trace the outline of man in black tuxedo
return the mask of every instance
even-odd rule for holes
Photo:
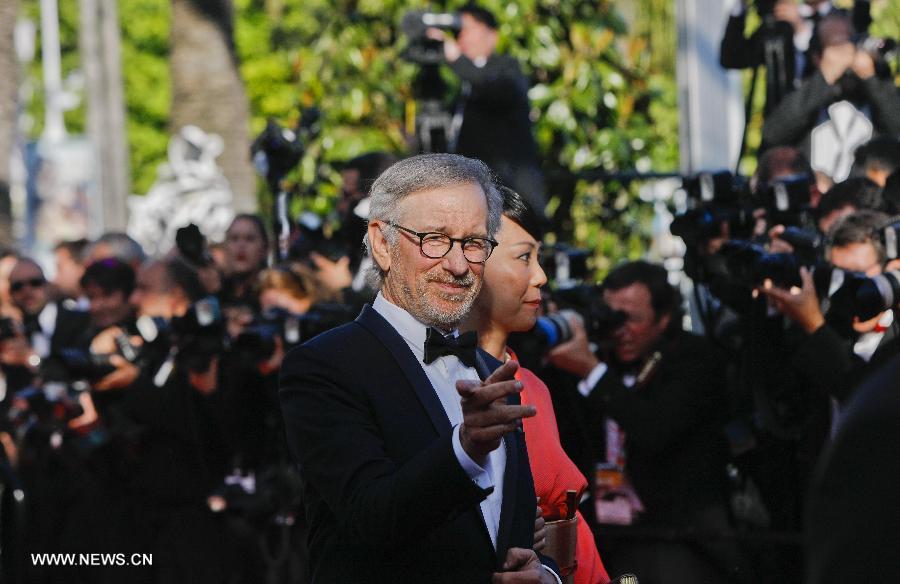
[[[281,373],[280,394],[289,446],[303,476],[312,582],[490,582],[558,582],[533,551],[535,500],[523,435],[517,429],[522,417],[535,415],[535,408],[517,403],[521,385],[512,378],[517,365],[511,361],[489,375],[470,335],[458,336],[457,328],[480,290],[485,262],[496,244],[490,238],[499,225],[501,203],[487,167],[482,162],[450,154],[431,154],[402,160],[383,173],[373,185],[366,245],[375,262],[380,290],[373,305],[367,305],[355,321],[317,337],[286,355]]]
[[[524,196],[535,209],[542,213],[547,202],[543,178],[539,165],[536,143],[532,134],[528,94],[529,84],[516,59],[508,55],[498,55],[495,51],[498,41],[498,22],[491,12],[473,3],[468,3],[459,9],[462,25],[457,39],[446,37],[442,31],[431,29],[428,35],[444,40],[444,54],[447,65],[460,79],[462,86],[458,109],[461,119],[454,152],[482,160],[509,186]]]
[[[65,372],[55,358],[61,349],[75,347],[84,331],[88,326],[90,318],[88,313],[67,308],[64,304],[51,301],[48,289],[49,285],[40,266],[32,259],[20,258],[10,273],[9,280],[11,301],[22,314],[24,335],[3,341],[0,355],[10,391],[16,391],[30,384],[39,367],[44,378],[57,380],[65,378]]]

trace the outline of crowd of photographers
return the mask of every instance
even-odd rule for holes
[[[852,32],[868,25],[866,1],[850,15],[833,9],[829,1],[758,3],[763,25],[754,35],[744,35],[747,5],[737,1],[722,44],[722,65],[735,68],[765,65],[769,73],[763,155],[749,183],[724,172],[687,178],[672,231],[686,243],[685,268],[691,284],[676,290],[663,267],[642,261],[621,264],[598,287],[577,267],[584,256],[559,246],[541,263],[555,284],[573,284],[544,291],[544,314],[534,331],[512,336],[509,346],[550,387],[562,445],[592,486],[581,510],[596,532],[601,555],[609,573],[637,572],[645,582],[800,581],[802,568],[796,548],[740,546],[734,532],[800,533],[815,466],[859,385],[899,352],[900,322],[894,316],[900,285],[900,99],[879,58],[881,46]],[[12,582],[120,581],[122,572],[42,566],[27,560],[27,552],[148,553],[154,562],[127,573],[134,582],[220,582],[303,581],[304,529],[299,478],[287,455],[277,396],[277,374],[286,351],[321,332],[353,319],[374,294],[364,277],[372,263],[360,247],[367,215],[367,187],[397,158],[374,152],[353,160],[342,169],[343,191],[327,227],[314,216],[300,216],[283,248],[270,242],[268,226],[256,215],[238,215],[221,244],[209,245],[194,225],[179,230],[176,248],[163,258],[147,259],[137,242],[120,233],[56,245],[53,281],[33,258],[9,250],[0,257],[0,452],[2,576]],[[467,13],[487,39],[482,55],[469,58],[465,37],[444,43],[447,60],[470,86],[470,106],[486,93],[475,88],[496,44],[496,21]],[[543,202],[542,187],[529,198]]]
[[[0,301],[0,366],[2,374],[3,561],[4,581],[53,582],[83,578],[78,568],[54,568],[33,564],[25,552],[146,553],[154,563],[129,573],[129,581],[190,582],[257,582],[264,573],[302,579],[302,521],[298,521],[299,482],[286,454],[276,390],[277,371],[285,351],[321,331],[353,318],[360,310],[349,282],[331,284],[350,275],[346,259],[332,263],[316,245],[314,232],[296,235],[289,259],[270,268],[268,231],[259,216],[241,214],[233,221],[222,244],[208,247],[195,225],[179,231],[177,248],[161,259],[146,259],[139,244],[124,234],[107,234],[95,241],[62,242],[55,248],[55,279],[48,280],[41,266],[28,256],[7,252],[0,262],[3,284]],[[122,575],[87,567],[93,581],[120,581]]]

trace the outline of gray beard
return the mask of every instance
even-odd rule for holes
[[[415,280],[415,290],[409,286],[403,273],[394,272],[399,283],[392,285],[390,272],[386,275],[385,286],[400,306],[422,323],[448,331],[455,329],[465,319],[472,307],[480,289],[480,282],[471,271],[464,278],[454,278],[448,275],[437,276],[429,274],[422,274]],[[427,290],[429,282],[455,283],[469,286],[456,295],[438,290],[436,294],[440,299],[452,302],[454,307],[446,312],[428,301]],[[396,266],[399,258],[395,258],[392,264]]]

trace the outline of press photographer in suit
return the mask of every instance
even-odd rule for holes
[[[315,582],[559,582],[553,572],[543,567],[532,547],[535,534],[535,496],[523,435],[517,431],[522,418],[535,415],[534,407],[517,403],[521,384],[514,380],[517,363],[509,362],[488,375],[473,334],[458,336],[457,329],[480,290],[485,264],[496,242],[491,239],[500,222],[501,202],[487,167],[482,162],[450,154],[431,154],[403,160],[390,167],[373,185],[366,245],[376,264],[380,290],[373,305],[367,305],[355,321],[314,338],[286,355],[281,371],[280,394],[289,447],[302,473],[309,534],[310,571]]]
[[[631,507],[626,515],[619,506],[597,520],[651,529],[716,531],[728,528],[725,494],[726,445],[721,429],[727,408],[723,361],[703,338],[680,330],[680,293],[668,283],[665,268],[641,260],[617,266],[603,282],[603,299],[610,308],[621,313],[626,321],[612,333],[609,350],[593,353],[583,326],[578,321],[574,338],[550,351],[550,363],[583,378],[578,387],[595,457],[597,461],[623,475],[622,501]],[[608,537],[600,538],[601,554],[611,573],[632,570],[644,583],[721,583],[742,576],[743,565],[733,546],[697,541],[628,537],[627,527],[616,541],[609,537],[612,528],[604,525]]]
[[[462,27],[456,39],[444,35],[443,30],[429,29],[429,36],[444,41],[444,54],[447,65],[461,79],[462,87],[457,113],[462,115],[454,152],[484,161],[509,186],[521,194],[540,215],[546,205],[546,194],[529,116],[528,83],[515,57],[496,54],[498,39],[498,22],[492,13],[474,3],[469,3],[459,9]]]

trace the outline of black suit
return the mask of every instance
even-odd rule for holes
[[[532,547],[535,504],[534,493],[523,435],[513,434],[506,436],[507,457],[502,510],[495,552],[478,505],[489,494],[471,481],[456,459],[451,442],[452,429],[441,404],[422,367],[396,330],[369,305],[354,322],[334,329],[289,352],[281,371],[280,394],[289,446],[303,476],[306,514],[309,524],[309,552],[313,582],[488,582],[510,547]]]
[[[745,37],[746,13],[729,17],[720,48],[720,64],[725,69],[743,69],[768,65],[767,61],[783,66],[783,71],[767,71],[766,98],[764,111],[767,115],[786,94],[794,88],[796,79],[804,72],[796,72],[796,51],[793,39],[794,33],[792,26],[785,22],[774,22],[770,25],[761,26],[749,37]]]
[[[612,418],[625,433],[626,473],[646,510],[637,521],[638,527],[683,529],[694,528],[701,532],[725,530],[729,527],[725,503],[727,451],[722,427],[727,410],[723,361],[703,338],[679,330],[669,333],[657,347],[661,360],[644,381],[628,389],[613,366],[597,383],[585,401],[585,409],[594,445],[603,445],[605,437],[604,417]],[[728,574],[740,573],[745,569],[734,545],[699,540],[696,545],[689,542],[633,539],[629,528],[619,530],[605,526],[600,529],[601,555],[611,572],[633,571],[643,583],[730,582]]]
[[[68,309],[62,303],[58,303],[53,332],[50,338],[49,353],[42,361],[41,370],[42,377],[51,380],[64,380],[68,378],[64,367],[58,356],[61,350],[67,348],[86,348],[90,345],[82,337],[90,322],[90,316],[87,312]],[[8,395],[24,388],[31,384],[35,378],[31,370],[23,366],[2,366],[3,371],[7,379]],[[30,345],[32,341],[29,329],[26,339]]]
[[[462,123],[460,127],[455,152],[484,161],[509,186],[521,194],[540,212],[546,203],[542,176],[539,167],[536,143],[532,134],[529,113],[528,82],[514,57],[494,54],[489,57],[483,67],[477,67],[468,57],[462,56],[449,65],[463,82]]]
[[[897,534],[900,530],[900,459],[896,454],[896,446],[900,438],[900,393],[896,390],[900,373],[900,358],[895,358],[858,390],[850,403],[834,442],[824,457],[811,494],[807,524],[807,583],[822,584],[853,582],[892,583],[900,580],[900,556],[896,549]]]
[[[900,340],[898,336],[900,322],[895,321],[884,334],[871,358],[867,362],[853,352],[853,344],[856,339],[849,339],[842,337],[829,325],[822,326],[803,340],[793,358],[793,364],[806,382],[815,389],[833,397],[842,403],[846,403],[856,389],[866,378],[889,362],[900,351]]]

